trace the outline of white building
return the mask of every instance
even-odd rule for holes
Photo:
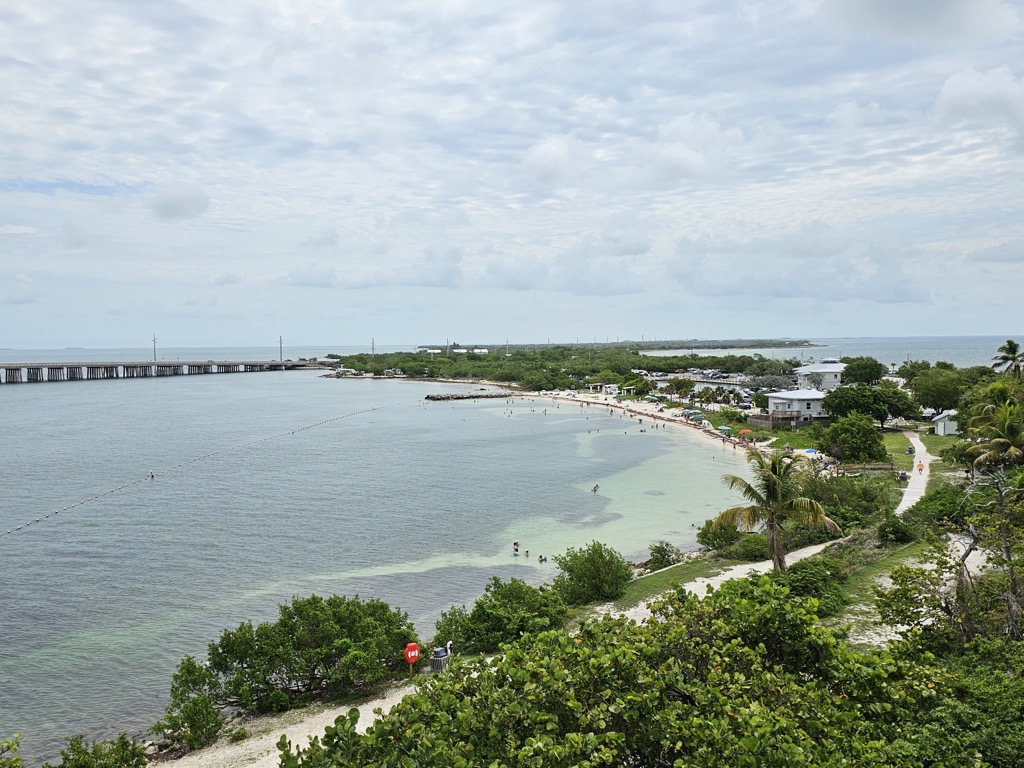
[[[931,418],[934,429],[935,435],[954,435],[958,434],[958,425],[954,418],[959,413],[955,410],[945,410]]]
[[[774,416],[791,416],[796,420],[807,420],[823,416],[822,403],[826,393],[816,389],[800,389],[796,390],[785,391],[768,394],[768,410]]]
[[[809,389],[816,388],[810,377],[818,373],[821,377],[821,384],[818,388],[824,391],[829,391],[840,385],[842,373],[847,365],[834,358],[826,358],[817,363],[813,363],[795,368],[798,386]]]

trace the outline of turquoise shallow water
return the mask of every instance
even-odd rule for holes
[[[122,730],[139,734],[162,713],[172,672],[183,654],[201,654],[226,626],[274,619],[277,606],[297,595],[340,593],[379,597],[406,610],[425,639],[443,608],[472,603],[492,575],[540,583],[555,576],[554,564],[539,566],[534,559],[599,539],[640,560],[653,540],[666,537],[684,548],[693,545],[694,527],[731,501],[719,477],[743,469],[742,457],[683,429],[641,431],[637,423],[601,409],[527,400],[426,403],[424,394],[467,387],[388,381],[325,380],[310,371],[2,386],[0,416],[5,442],[0,532],[47,515],[42,521],[0,538],[0,733],[21,732],[31,765],[53,756],[66,735],[108,736]],[[530,560],[510,554],[513,538],[532,552]]]

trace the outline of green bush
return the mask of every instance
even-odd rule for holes
[[[967,737],[968,743],[983,755],[987,763],[995,768],[1024,768],[1024,643],[1003,638],[978,641],[969,644],[962,653],[940,658],[938,663],[952,674],[947,684],[950,694],[930,716],[937,728],[952,733],[961,732]]]
[[[827,542],[837,538],[839,534],[835,534],[829,531],[822,526],[808,526],[791,521],[782,531],[781,536],[786,552],[792,552],[802,548]]]
[[[895,510],[902,495],[890,477],[873,477],[867,475],[860,477],[837,476],[826,474],[819,474],[805,478],[804,495],[822,504],[826,514],[845,531],[856,528],[874,526],[880,510]]]
[[[594,540],[588,547],[579,549],[571,548],[564,553],[553,557],[561,572],[554,581],[554,586],[568,605],[581,605],[592,602],[616,599],[623,594],[626,584],[632,579],[632,568],[617,551]]]
[[[830,557],[820,555],[793,563],[784,573],[773,573],[772,579],[778,583],[789,588],[791,595],[814,598],[818,601],[817,613],[821,618],[837,614],[848,602],[840,586],[846,580],[847,576],[843,563]]]
[[[966,747],[964,729],[951,718],[949,729],[931,728],[929,714],[948,701],[942,674],[908,643],[885,650],[856,651],[820,625],[812,611],[766,578],[758,582],[734,581],[701,598],[679,589],[656,608],[658,621],[640,624],[612,616],[585,622],[578,632],[554,631],[528,636],[495,658],[458,666],[449,674],[432,677],[388,712],[365,735],[356,732],[357,710],[339,719],[315,742],[294,747],[285,738],[280,741],[282,768],[340,768],[344,766],[596,766],[872,766],[878,768],[981,765]]]
[[[453,606],[447,610],[442,612],[440,617],[435,624],[435,634],[431,642],[432,647],[444,646],[450,641],[454,647],[461,649],[467,648],[469,641],[469,611],[464,606]]]
[[[67,739],[67,746],[60,751],[61,761],[56,767],[48,763],[42,768],[144,768],[147,764],[145,746],[122,732],[116,739],[87,742],[83,736],[75,736]]]
[[[771,558],[767,536],[757,533],[743,533],[734,544],[716,551],[720,556],[727,559],[733,559],[748,562],[754,562],[766,560]]]
[[[233,743],[241,742],[246,739],[251,735],[247,729],[243,727],[239,727],[230,732],[228,736],[229,740]]]
[[[467,650],[484,652],[495,651],[503,644],[517,640],[523,635],[562,627],[568,615],[568,610],[561,596],[555,591],[546,587],[534,587],[515,577],[504,583],[497,577],[493,577],[482,596],[476,601],[468,617],[465,629],[465,646]]]
[[[736,525],[726,525],[714,526],[714,519],[708,519],[698,530],[696,537],[697,542],[706,549],[713,550],[720,550],[736,543],[743,534]]]
[[[879,541],[884,544],[903,544],[913,542],[917,537],[915,530],[894,513],[887,513],[882,521],[878,525],[877,530]]]
[[[155,724],[151,730],[157,734],[165,732],[172,734],[175,741],[193,750],[209,745],[215,741],[223,723],[222,709],[223,691],[220,677],[206,664],[186,655],[172,677],[170,702],[165,710],[164,717]]]
[[[0,741],[0,768],[22,768],[23,764],[20,755],[20,734],[14,733],[11,738]]]
[[[950,524],[959,527],[965,524],[965,507],[964,503],[965,493],[964,489],[951,484],[942,484],[929,491],[916,503],[904,512],[903,517],[904,521],[913,526],[944,527]],[[979,489],[978,494],[985,492]]]
[[[172,680],[171,701],[155,730],[168,730],[183,744],[195,749],[214,741],[222,725],[221,711],[228,706],[255,713],[279,712],[312,700],[336,698],[404,675],[406,666],[400,650],[417,638],[406,614],[377,599],[363,600],[335,595],[326,599],[315,595],[279,607],[279,621],[255,626],[246,621],[235,630],[225,630],[218,641],[209,645],[207,664],[190,656],[183,659]]]
[[[650,556],[647,563],[647,568],[651,571],[659,570],[676,564],[682,561],[684,554],[680,549],[669,542],[665,540],[660,540],[651,544],[649,548]]]

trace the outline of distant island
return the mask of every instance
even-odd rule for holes
[[[604,347],[625,347],[638,350],[757,349],[801,349],[822,346],[805,339],[689,339],[667,340],[629,340],[603,341],[567,343],[563,342],[532,344],[462,344],[449,342],[434,344],[421,344],[416,349],[443,349],[447,347],[473,349],[529,349],[577,347],[591,348]]]

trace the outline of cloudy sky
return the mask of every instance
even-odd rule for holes
[[[475,0],[5,0],[0,15],[0,348],[146,347],[154,333],[168,346],[315,344],[481,343],[700,337],[998,334],[1020,331],[1024,266],[1024,5],[1018,0],[619,0],[490,2]]]

